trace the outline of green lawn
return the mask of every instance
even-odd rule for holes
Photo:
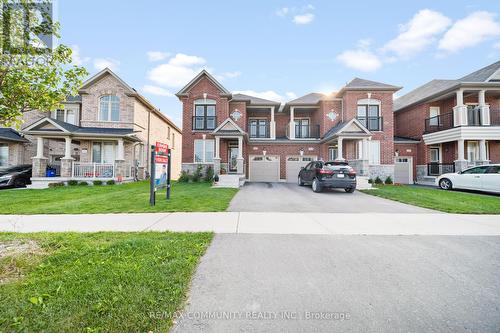
[[[374,190],[363,190],[364,193],[418,206],[451,213],[478,214],[500,214],[500,196],[478,194],[474,193],[451,191],[446,191],[432,188],[428,188],[413,186],[396,186],[386,185],[384,186],[379,186]]]
[[[15,240],[30,240],[40,248],[30,253],[13,253],[6,255],[0,251],[0,332],[167,332],[172,323],[172,314],[182,308],[193,272],[212,239],[212,234],[206,233],[149,233],[58,233],[18,234],[0,233],[0,244]]]
[[[41,190],[0,190],[0,214],[69,214],[92,213],[127,213],[150,212],[189,212],[198,211],[205,212],[226,210],[237,189],[221,188],[212,188],[209,183],[172,183],[171,197],[169,201],[165,200],[165,190],[157,192],[156,207],[149,207],[149,182],[144,181],[110,186],[73,186],[53,188]]]

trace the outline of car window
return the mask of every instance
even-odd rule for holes
[[[462,174],[484,174],[488,168],[488,166],[483,166],[479,167],[476,167],[469,169],[463,171]]]
[[[311,170],[312,168],[313,163],[310,163],[306,165],[305,169],[307,170]]]
[[[315,165],[316,170],[317,169],[321,169],[322,167],[322,163],[320,162],[316,162]]]
[[[491,174],[500,174],[500,166],[490,166],[487,171],[486,173]]]

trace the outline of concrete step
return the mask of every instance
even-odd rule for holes
[[[360,190],[363,189],[372,189],[372,185],[368,182],[369,178],[370,177],[362,176],[357,176],[357,180],[356,189]]]
[[[245,178],[243,175],[219,175],[219,181],[213,185],[214,187],[227,188],[238,188],[244,184]]]

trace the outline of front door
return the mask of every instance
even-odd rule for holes
[[[228,150],[228,171],[231,172],[237,172],[237,161],[238,151],[238,147],[229,147]]]

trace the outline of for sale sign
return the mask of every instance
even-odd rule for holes
[[[156,145],[152,146],[151,155],[151,169],[150,192],[150,205],[154,206],[156,199],[156,192],[158,188],[166,187],[166,199],[170,199],[171,179],[171,151],[168,146],[168,145],[160,142],[156,142]]]
[[[160,142],[156,142],[155,151],[155,163],[160,164],[167,164],[168,162],[168,144],[165,144]]]

